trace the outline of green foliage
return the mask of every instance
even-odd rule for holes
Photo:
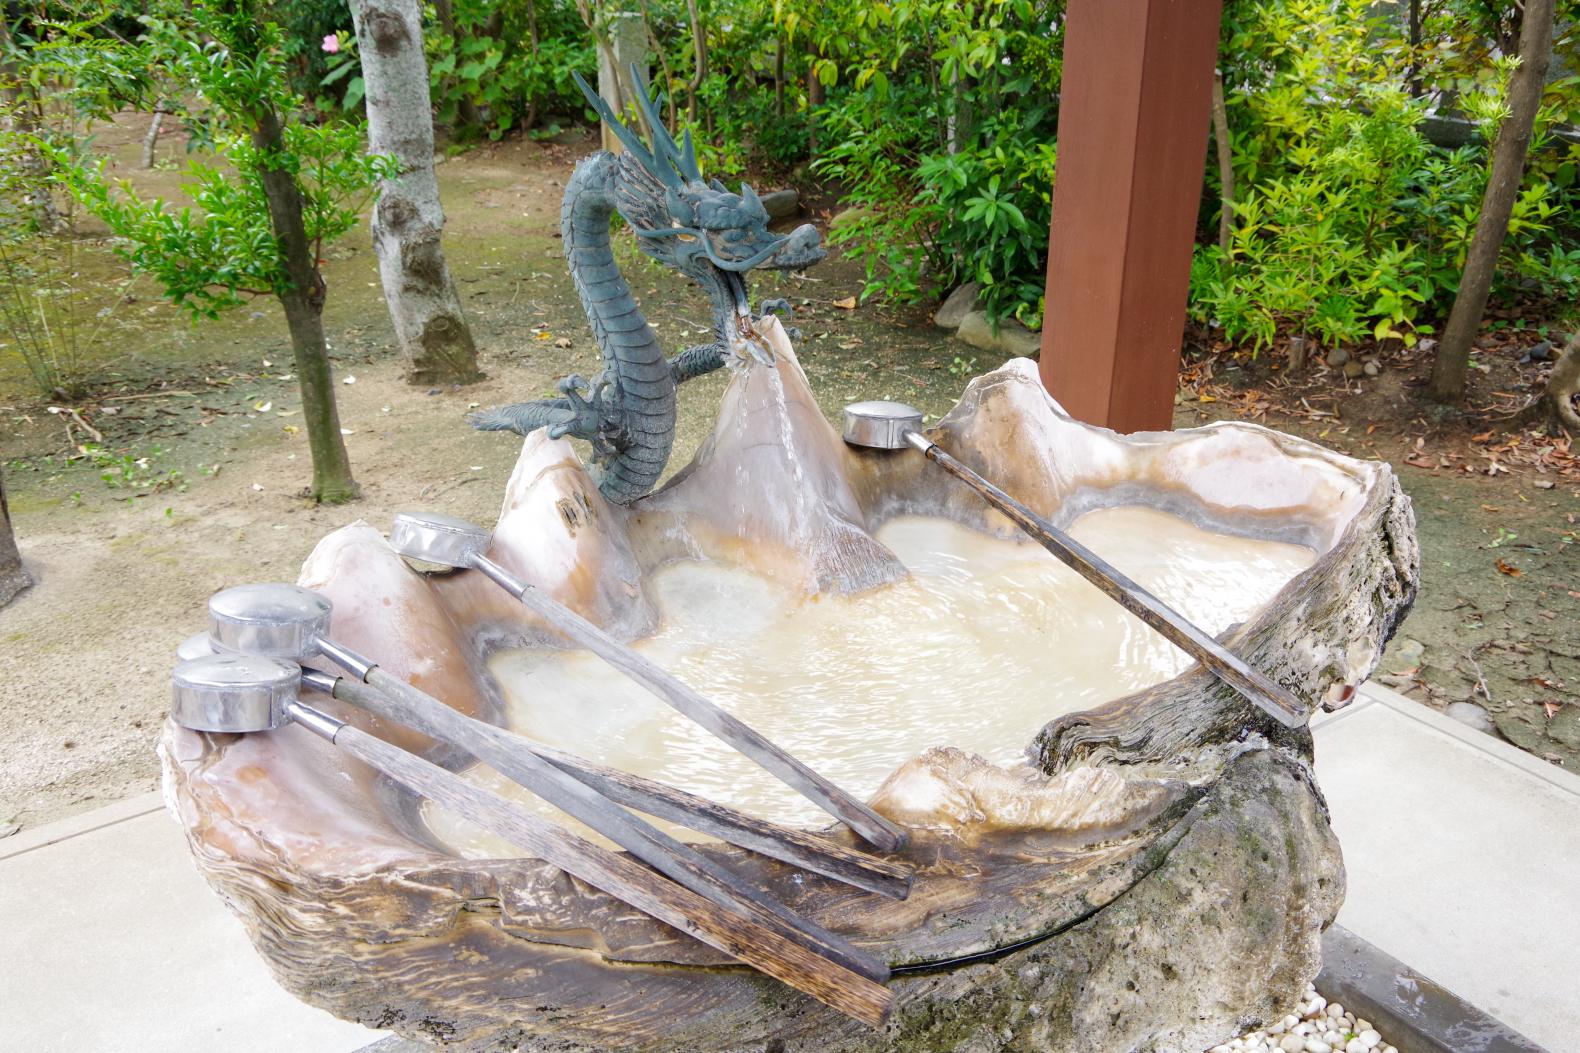
[[[36,60],[56,39],[75,40],[77,24],[39,19],[9,25],[0,37],[0,234],[0,358],[17,361],[42,397],[72,402],[84,396],[105,353],[107,323],[120,299],[120,289],[103,304],[79,284],[78,242],[72,230],[74,215],[56,199],[50,152],[76,155],[82,141],[78,109],[50,104],[57,96],[92,98],[111,106],[148,81],[144,75],[95,68],[90,48],[78,48],[47,63]],[[98,11],[82,25],[102,27],[108,16]]]
[[[1487,131],[1482,142],[1451,150],[1429,144],[1421,128],[1429,100],[1413,97],[1398,72],[1404,41],[1366,0],[1263,0],[1230,6],[1225,55],[1234,57],[1227,74],[1241,85],[1228,99],[1237,189],[1230,245],[1199,247],[1191,275],[1191,314],[1221,328],[1227,340],[1263,349],[1283,330],[1332,346],[1392,338],[1411,346],[1452,303],[1485,186],[1489,145],[1505,112],[1508,61],[1488,62],[1471,78],[1456,78],[1459,108]],[[1576,258],[1553,240],[1574,236],[1555,228],[1564,191],[1536,167],[1516,203],[1504,249],[1503,275],[1553,295],[1574,287]]]
[[[250,295],[279,294],[289,287],[262,183],[265,169],[289,171],[302,198],[304,225],[314,248],[351,230],[378,179],[397,171],[393,159],[365,156],[362,127],[344,122],[314,124],[287,118],[303,107],[279,68],[282,43],[278,27],[235,11],[198,4],[189,18],[179,14],[146,16],[144,37],[104,56],[107,64],[161,64],[195,101],[185,116],[209,129],[225,167],[207,158],[193,158],[184,188],[190,203],[177,207],[161,199],[140,198],[127,183],[110,181],[102,162],[94,164],[57,152],[54,156],[67,189],[80,204],[103,220],[120,241],[115,250],[139,273],[152,275],[168,298],[189,310],[194,318],[212,318]],[[268,153],[257,144],[258,130],[266,120],[280,123],[284,149]]]
[[[192,161],[185,189],[192,204],[175,209],[163,200],[138,198],[126,183],[114,184],[104,177],[102,166],[74,168],[70,187],[83,206],[103,220],[121,241],[116,249],[138,273],[151,274],[171,300],[189,310],[194,318],[212,318],[251,295],[278,294],[288,283],[275,239],[260,174],[263,158],[250,141],[235,135],[219,144],[236,171],[230,174],[206,162]],[[398,169],[391,159],[364,156],[362,129],[346,123],[323,125],[288,124],[283,128],[287,157],[282,159],[294,172],[303,198],[305,227],[315,245],[335,239],[354,227],[375,180]]]
[[[1013,314],[1032,325],[1039,324],[1054,161],[1055,96],[1059,67],[1062,4],[904,2],[880,8],[783,10],[780,22],[792,36],[801,32],[815,51],[809,68],[829,90],[827,101],[811,113],[825,146],[813,169],[843,185],[847,202],[861,206],[866,213],[830,239],[864,262],[868,279],[866,294],[910,301],[970,279],[982,282],[986,309],[994,321]]]
[[[546,0],[454,0],[452,24],[433,21],[424,29],[436,119],[471,134],[481,133],[496,141],[517,126],[532,130],[540,114],[582,114],[585,104],[571,77],[573,72],[591,73],[595,66],[592,44],[572,5]]]

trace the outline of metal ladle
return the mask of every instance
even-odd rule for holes
[[[403,513],[396,516],[389,543],[401,556],[457,569],[476,569],[518,599],[522,604],[582,646],[643,685],[667,703],[751,759],[879,848],[892,851],[904,846],[908,838],[905,832],[661,667],[617,640],[583,617],[486,557],[491,532],[474,524],[444,515]]]
[[[222,654],[183,661],[172,674],[172,719],[181,726],[199,732],[247,733],[270,732],[294,722],[418,795],[428,798],[606,893],[870,1025],[880,1024],[892,1000],[888,989],[751,920],[737,916],[649,870],[628,857],[595,846],[432,763],[298,701],[302,671],[292,662],[258,655]]]
[[[469,717],[378,666],[375,662],[329,639],[332,604],[316,592],[287,583],[238,586],[215,594],[209,601],[210,637],[215,650],[301,662],[323,653],[358,676],[366,687],[314,671],[305,674],[306,683],[382,718],[406,725],[467,752],[603,835],[682,886],[868,978],[879,981],[888,977],[886,965],[750,886],[723,865],[647,823],[540,756],[508,732]]]
[[[893,401],[867,401],[845,406],[843,438],[851,446],[890,450],[912,447],[965,483],[1052,554],[1282,724],[1292,728],[1304,725],[1310,717],[1305,706],[1289,691],[1252,668],[1208,634],[1089,549],[946,452],[921,432],[922,413],[913,407]]]

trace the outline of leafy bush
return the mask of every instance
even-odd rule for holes
[[[1263,0],[1232,11],[1228,53],[1238,57],[1230,72],[1240,83],[1228,100],[1237,190],[1229,245],[1199,247],[1191,275],[1191,316],[1221,327],[1227,340],[1260,349],[1271,344],[1281,329],[1329,346],[1392,338],[1411,346],[1451,304],[1485,187],[1489,146],[1485,141],[1451,150],[1433,146],[1421,131],[1429,100],[1412,97],[1397,71],[1401,40],[1365,0]],[[1536,171],[1516,202],[1505,247],[1504,279],[1519,277],[1552,295],[1571,288],[1576,278],[1575,257],[1553,241],[1562,192],[1554,180]],[[1508,63],[1483,66],[1477,79],[1455,81],[1466,90],[1455,102],[1482,127],[1495,129],[1502,118]]]
[[[424,35],[437,120],[467,134],[484,134],[495,141],[518,126],[531,131],[543,114],[581,114],[586,106],[570,75],[575,71],[588,72],[595,66],[592,42],[571,5],[534,0],[456,0],[450,20],[429,24]]]

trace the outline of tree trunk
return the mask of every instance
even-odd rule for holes
[[[1482,320],[1508,224],[1522,180],[1526,158],[1550,60],[1554,17],[1554,0],[1527,0],[1520,39],[1519,64],[1509,83],[1509,114],[1497,133],[1487,187],[1451,313],[1435,358],[1429,388],[1430,396],[1441,402],[1456,402],[1464,398],[1470,354]]]
[[[285,264],[286,285],[276,291],[284,308],[291,337],[313,467],[312,498],[323,503],[340,503],[356,497],[356,490],[341,432],[322,322],[325,289],[314,252],[306,234],[301,193],[291,172],[266,161],[260,172],[273,230]],[[284,155],[280,117],[271,110],[260,116],[251,138],[266,159]]]
[[[775,108],[776,116],[782,121],[786,115],[785,66],[785,56],[786,42],[782,34],[777,38],[774,65],[774,80]]]
[[[701,21],[697,0],[687,0],[687,8],[691,31],[693,50],[693,73],[689,83],[688,120],[691,125],[696,126],[698,115],[700,90],[707,76],[708,70],[708,56],[706,42],[706,31]]]
[[[141,167],[146,170],[155,167],[158,139],[166,112],[165,103],[161,101],[156,104],[151,116],[149,128],[142,142],[142,148]]]
[[[5,607],[18,593],[32,585],[32,580],[22,565],[19,551],[14,537],[5,493],[3,477],[0,477],[0,607]]]
[[[1232,155],[1222,75],[1221,71],[1215,71],[1212,90],[1212,131],[1216,146],[1216,155],[1220,181],[1219,245],[1225,255],[1229,252],[1232,236],[1234,195],[1234,179],[1232,165]]]
[[[816,63],[820,57],[816,44],[809,40],[808,45],[808,55],[809,61],[806,85],[809,129],[808,142],[810,155],[815,156],[819,149],[819,109],[825,102],[825,88],[818,75]]]
[[[1408,17],[1408,40],[1410,51],[1410,56],[1406,77],[1411,98],[1420,98],[1424,94],[1420,71],[1420,51],[1422,44],[1422,0],[1409,0]]]
[[[353,0],[352,6],[366,91],[370,153],[394,155],[402,173],[383,182],[370,227],[385,296],[410,383],[424,385],[474,382],[481,379],[475,346],[440,244],[445,220],[433,165],[434,144],[428,76],[421,35],[421,8],[417,0]]]

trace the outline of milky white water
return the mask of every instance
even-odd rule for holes
[[[909,580],[852,596],[801,598],[743,570],[693,561],[668,564],[646,582],[661,614],[660,629],[635,647],[841,786],[866,799],[901,762],[930,747],[951,744],[1004,764],[1020,762],[1034,733],[1052,719],[1171,678],[1191,663],[1186,656],[1033,543],[998,539],[941,518],[905,517],[889,522],[876,535],[913,573]],[[613,767],[646,775],[782,823],[820,826],[830,822],[821,810],[586,651],[524,650],[497,655],[491,666],[508,699],[510,726],[531,737]],[[1093,511],[1073,523],[1072,535],[1213,634],[1246,619],[1315,558],[1307,547],[1214,534],[1151,508],[1123,507]],[[521,853],[430,804],[424,816],[439,838],[468,856],[513,856]],[[491,771],[480,767],[469,775],[556,818],[566,818]]]

